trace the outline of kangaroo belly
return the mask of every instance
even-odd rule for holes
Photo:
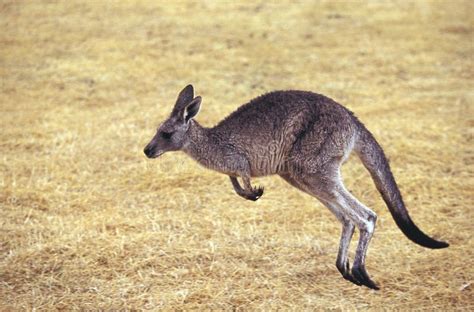
[[[270,175],[274,174],[278,174],[282,169],[286,154],[282,147],[281,142],[273,141],[267,144],[263,144],[254,149],[253,153],[249,158],[251,170],[251,176],[254,177]]]

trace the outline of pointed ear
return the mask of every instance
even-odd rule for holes
[[[180,109],[193,100],[194,96],[194,90],[192,85],[190,84],[189,84],[179,93],[175,106],[175,108]]]
[[[200,96],[198,96],[192,100],[188,105],[186,105],[184,112],[184,118],[185,122],[187,122],[191,119],[195,117],[198,113],[199,112],[202,99]]]

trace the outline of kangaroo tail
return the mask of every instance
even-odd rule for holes
[[[393,217],[400,230],[412,241],[422,246],[434,249],[445,248],[450,245],[445,242],[435,240],[424,233],[416,226],[410,217],[404,203],[400,192],[392,173],[387,159],[382,149],[370,132],[360,123],[360,130],[358,139],[355,145],[355,150],[364,165],[370,173],[378,190],[381,194]]]

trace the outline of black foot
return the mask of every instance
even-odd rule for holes
[[[365,268],[363,267],[354,266],[352,269],[352,277],[356,279],[360,284],[364,285],[369,288],[376,290],[379,290],[379,288],[370,278]]]
[[[362,284],[352,276],[350,269],[349,262],[346,262],[345,265],[341,265],[337,263],[336,264],[337,269],[338,269],[341,274],[343,278],[359,286],[363,285]]]
[[[245,195],[245,198],[249,200],[255,201],[259,199],[263,194],[264,192],[264,188],[262,187],[257,187],[259,188],[254,188],[252,189],[252,193],[248,194]]]

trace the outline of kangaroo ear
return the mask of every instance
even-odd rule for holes
[[[192,100],[188,105],[186,105],[184,112],[184,118],[185,122],[187,122],[191,119],[195,117],[198,113],[199,112],[202,99],[200,96],[198,96]]]
[[[189,84],[179,93],[175,106],[177,108],[183,108],[184,106],[185,105],[192,101],[194,97],[194,90],[192,85],[190,84]]]

